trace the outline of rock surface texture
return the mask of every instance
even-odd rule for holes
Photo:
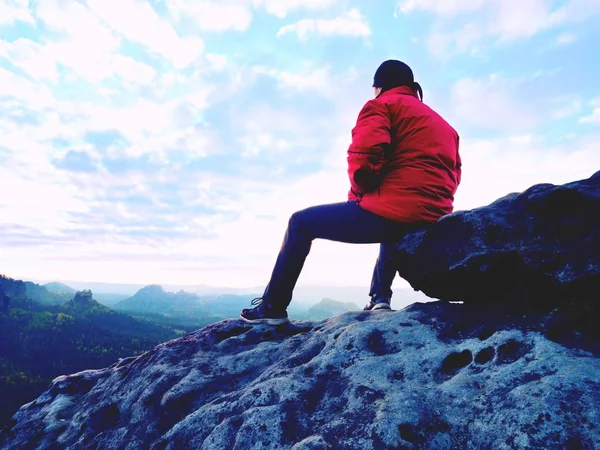
[[[493,302],[504,301],[529,303],[598,298],[600,287],[600,171],[590,178],[558,186],[547,184],[536,185],[522,193],[508,195],[485,207],[469,211],[457,212],[443,218],[429,230],[411,234],[397,244],[396,257],[399,273],[416,289],[433,298],[452,301],[457,300],[472,302]]]
[[[547,338],[539,317],[522,317],[516,322],[495,314],[495,322],[463,305],[441,302],[414,305],[398,312],[347,313],[321,323],[298,323],[277,328],[252,327],[235,320],[224,321],[159,346],[135,359],[123,360],[109,368],[57,378],[48,391],[16,413],[12,429],[3,432],[0,448],[7,449],[262,449],[520,449],[600,449],[600,360],[592,352],[569,348]]]
[[[161,345],[140,356],[122,360],[108,368],[60,377],[37,399],[21,408],[0,435],[1,450],[46,449],[223,449],[360,450],[415,449],[600,449],[600,337],[598,295],[600,284],[600,172],[592,178],[560,187],[543,185],[504,198],[485,208],[450,215],[428,230],[412,234],[397,245],[397,260],[402,275],[426,294],[446,300],[463,300],[462,304],[445,301],[413,304],[401,311],[349,312],[321,322],[295,322],[281,327],[249,326],[238,320],[225,320]]]

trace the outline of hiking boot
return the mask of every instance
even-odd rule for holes
[[[365,306],[364,311],[387,310],[391,310],[390,302],[391,298],[371,298],[370,302]]]
[[[278,311],[273,309],[271,305],[266,304],[261,297],[252,300],[251,304],[256,306],[253,308],[243,309],[240,315],[241,320],[247,323],[252,324],[280,325],[288,323],[289,321],[288,315],[286,311]]]

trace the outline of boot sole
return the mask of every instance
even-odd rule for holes
[[[381,303],[377,303],[371,310],[371,311],[380,310],[391,310],[391,308],[389,304]]]
[[[253,319],[248,319],[240,315],[240,319],[246,323],[254,325],[260,324],[273,325],[273,326],[277,325],[281,325],[289,323],[289,318],[275,319],[271,318]]]

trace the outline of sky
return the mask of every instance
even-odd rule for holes
[[[519,192],[537,183],[561,183],[589,177],[600,168],[600,50],[600,0],[81,0],[0,0],[0,272],[16,278],[35,280],[70,280],[172,285],[263,286],[267,283],[291,213],[309,206],[347,200],[346,153],[359,110],[372,96],[372,76],[380,62],[392,58],[408,62],[424,90],[424,101],[451,123],[461,135],[463,178],[455,199],[456,211],[483,206],[510,192]],[[351,245],[316,240],[298,285],[369,286],[378,245]],[[397,277],[393,288],[409,286]]]

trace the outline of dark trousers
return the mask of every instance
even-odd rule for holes
[[[422,226],[414,223],[401,223],[384,218],[363,209],[355,202],[338,203],[315,206],[296,212],[291,216],[285,236],[269,282],[263,295],[263,301],[274,309],[285,310],[291,301],[293,291],[314,239],[325,239],[333,241],[357,244],[365,244],[380,243],[380,253],[375,266],[369,296],[374,297],[383,297],[390,298],[392,294],[391,287],[396,271],[392,259],[392,245],[406,234]]]

